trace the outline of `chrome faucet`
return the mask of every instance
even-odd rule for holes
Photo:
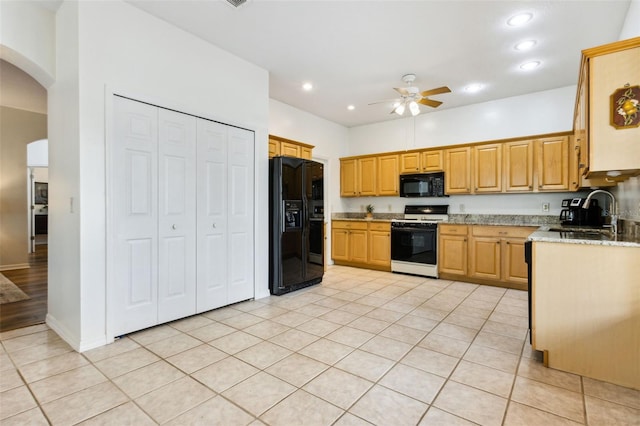
[[[609,214],[610,218],[611,231],[615,236],[617,233],[617,221],[618,217],[617,206],[616,200],[614,196],[611,192],[605,190],[597,189],[589,193],[582,207],[583,209],[588,209],[592,198],[595,194],[601,193],[606,194],[610,197],[611,201]]]

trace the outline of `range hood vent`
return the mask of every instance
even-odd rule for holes
[[[226,0],[229,4],[237,8],[246,3],[248,1],[246,0]]]

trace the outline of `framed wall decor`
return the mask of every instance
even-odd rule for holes
[[[44,204],[44,205],[48,204],[48,183],[38,182],[34,182],[34,204]]]

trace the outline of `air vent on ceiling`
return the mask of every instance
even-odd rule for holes
[[[245,3],[246,3],[247,0],[227,0],[228,3],[237,8],[238,7],[239,7]]]

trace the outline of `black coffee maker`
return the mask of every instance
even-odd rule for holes
[[[588,208],[587,209],[583,208],[586,198],[574,198],[572,199],[566,199],[562,200],[562,209],[560,214],[560,218],[562,225],[575,226],[601,226],[603,222],[602,211],[601,207],[599,207],[597,200],[592,199]]]

